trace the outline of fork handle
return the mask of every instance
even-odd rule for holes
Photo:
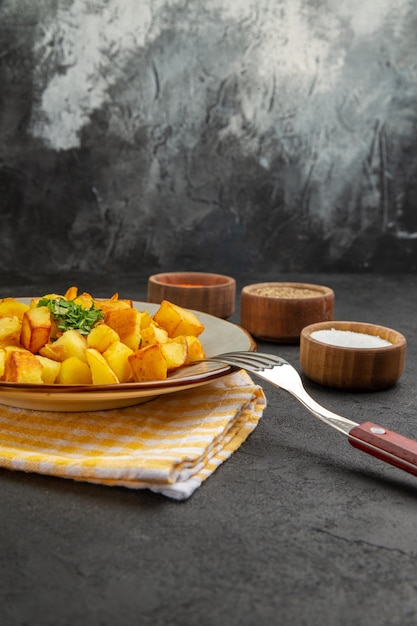
[[[365,422],[354,427],[349,431],[348,438],[350,444],[354,447],[412,474],[417,475],[417,442],[379,425],[371,422]]]

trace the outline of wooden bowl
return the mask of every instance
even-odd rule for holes
[[[399,379],[404,369],[406,346],[406,339],[402,334],[392,329],[374,324],[349,321],[334,321],[309,325],[302,330],[300,340],[300,365],[306,376],[315,382],[329,387],[357,391],[381,390],[393,386]],[[384,339],[389,345],[381,345]],[[338,345],[331,345],[329,340]],[[348,345],[339,345],[344,342]]]
[[[268,282],[249,285],[243,288],[241,294],[241,326],[254,336],[265,340],[284,343],[299,343],[302,328],[314,322],[332,320],[334,312],[334,294],[333,290],[325,286],[306,283],[286,282]]]
[[[183,307],[200,311],[225,319],[233,314],[235,307],[236,282],[234,278],[225,275],[201,272],[171,272],[152,275],[148,280],[148,291],[147,296],[148,302],[159,303],[165,299]]]

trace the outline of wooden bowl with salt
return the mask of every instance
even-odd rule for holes
[[[147,296],[148,302],[159,303],[163,300],[167,300],[182,307],[204,312],[225,319],[233,314],[235,307],[236,281],[232,277],[220,274],[203,272],[169,272],[152,275],[148,279],[148,285]]]
[[[325,386],[354,391],[374,391],[389,388],[397,382],[404,370],[406,347],[406,338],[396,330],[375,324],[350,321],[334,321],[312,324],[302,330],[300,340],[300,365],[306,376],[315,382]]]
[[[299,343],[302,328],[315,322],[332,320],[334,313],[334,291],[328,287],[314,284],[293,282],[267,282],[248,285],[241,290],[241,326],[254,336],[269,341],[285,343]]]

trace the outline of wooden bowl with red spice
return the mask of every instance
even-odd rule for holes
[[[220,274],[203,272],[169,272],[152,275],[148,279],[148,289],[147,296],[148,302],[159,303],[163,300],[168,300],[182,307],[204,312],[225,319],[233,314],[235,307],[236,283],[235,279],[229,276]]]
[[[309,324],[333,319],[335,294],[332,289],[326,286],[307,283],[289,282],[268,282],[248,285],[241,290],[241,316],[240,325],[255,337],[265,340],[284,343],[299,343],[301,330]]]

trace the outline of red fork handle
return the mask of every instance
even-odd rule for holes
[[[417,442],[379,425],[371,422],[365,422],[354,427],[349,431],[348,438],[350,444],[354,447],[408,472],[417,476]]]

